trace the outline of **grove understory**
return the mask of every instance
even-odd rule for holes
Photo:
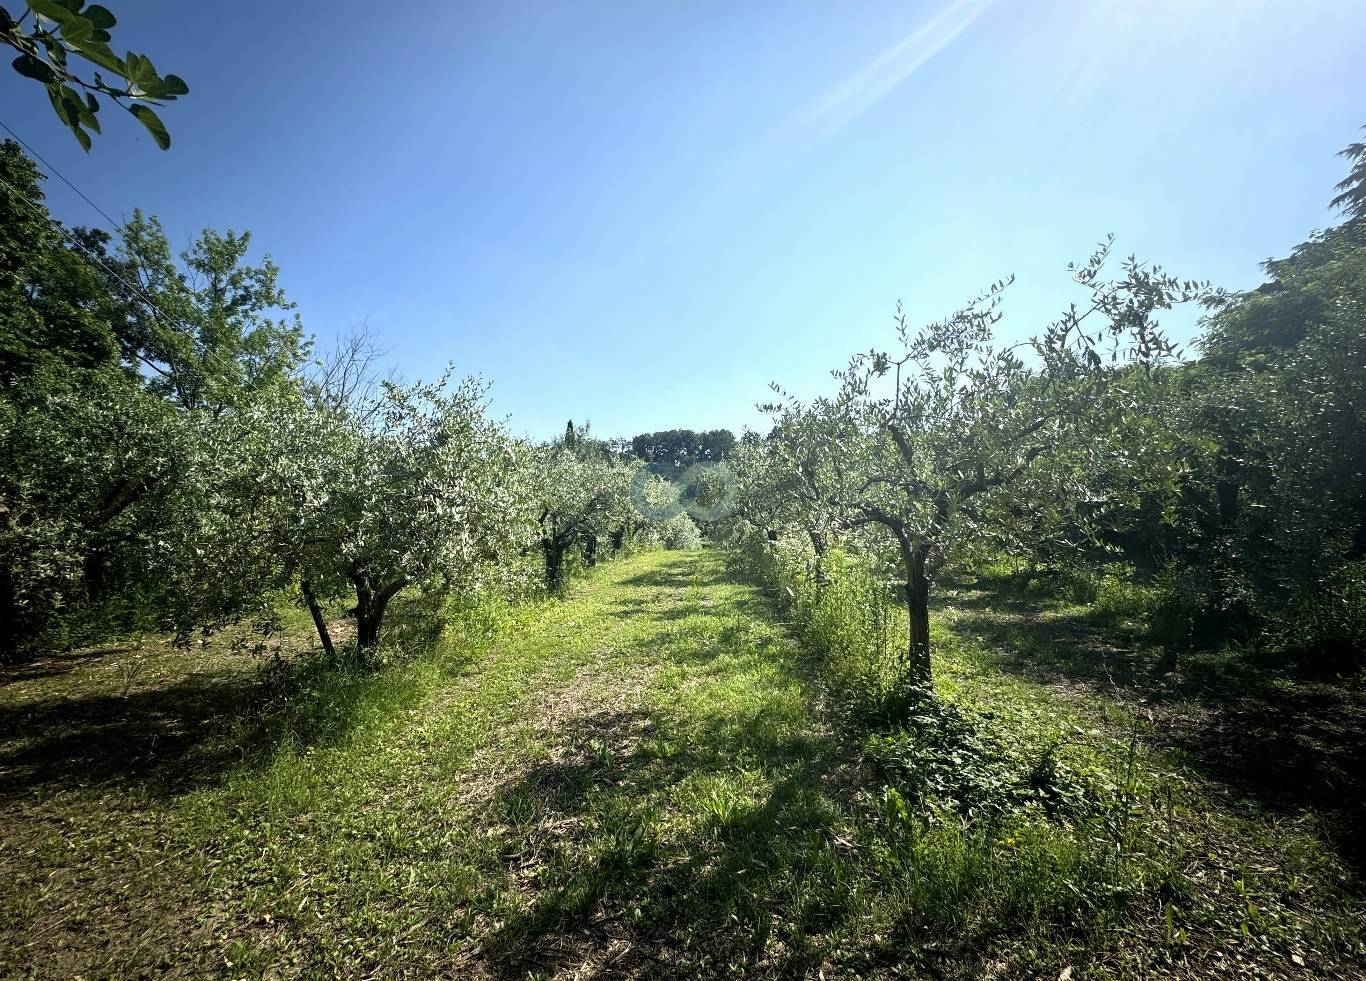
[[[1171,665],[1121,615],[984,574],[943,584],[930,626],[937,698],[908,703],[890,725],[872,717],[878,665],[845,663],[824,628],[853,594],[837,567],[817,581],[752,570],[711,550],[640,552],[587,569],[560,598],[444,608],[434,624],[400,594],[381,650],[406,652],[381,665],[341,667],[315,656],[314,624],[298,609],[265,659],[239,626],[182,650],[160,636],[52,655],[0,671],[0,975],[50,977],[564,976],[1233,977],[1363,977],[1361,822],[1361,686],[1300,681],[1240,690],[1225,666],[1193,654]],[[882,603],[878,631],[902,637],[906,609]],[[896,676],[903,642],[880,645]],[[333,641],[350,641],[337,610]]]

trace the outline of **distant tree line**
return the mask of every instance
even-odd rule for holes
[[[630,451],[637,458],[643,461],[655,472],[674,479],[696,463],[718,463],[727,458],[735,449],[736,439],[731,430],[721,429],[697,432],[685,428],[636,435],[630,442]]]

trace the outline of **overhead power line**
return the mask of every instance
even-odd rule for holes
[[[122,223],[114,219],[22,138],[10,126],[0,119],[0,126],[14,139],[80,197],[117,229],[122,229]]]
[[[149,307],[155,320],[159,319],[189,336],[193,336],[189,328],[163,311],[152,297],[140,284],[132,283],[74,235],[45,209],[35,204],[1,176],[0,183],[10,190],[16,198],[45,220],[89,262],[97,266],[113,278]],[[31,154],[47,167],[69,187],[114,227],[113,233],[123,237],[123,226],[112,217],[44,158],[6,124],[0,119],[0,126]],[[219,369],[229,370],[239,367],[206,348],[202,348],[197,352],[201,362],[216,365]],[[138,359],[157,370],[145,357]]]

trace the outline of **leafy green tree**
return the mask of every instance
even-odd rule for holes
[[[726,520],[736,507],[736,473],[729,460],[712,465],[702,464],[696,465],[683,475],[686,485],[684,491],[687,500],[686,509],[691,519],[701,528],[709,530],[718,523]]]
[[[686,512],[679,512],[663,524],[659,530],[660,539],[665,548],[673,550],[693,550],[703,548],[704,540],[698,526]]]
[[[893,545],[909,613],[908,666],[915,683],[927,684],[931,677],[929,613],[931,583],[947,562],[979,549],[1023,548],[1058,529],[1063,511],[1079,503],[1086,475],[1129,454],[1135,468],[1154,457],[1111,437],[1142,404],[1131,389],[1144,377],[1129,365],[1158,361],[1174,353],[1155,323],[1157,312],[1205,295],[1199,284],[1182,282],[1129,258],[1119,278],[1109,282],[1100,275],[1110,250],[1107,243],[1074,276],[1091,297],[1084,309],[1071,308],[1042,334],[1024,344],[1000,347],[994,339],[1003,281],[946,320],[915,330],[898,314],[899,352],[873,351],[852,358],[837,397],[805,405],[791,397],[768,407],[776,416],[780,452],[797,475],[776,486],[796,508],[813,507],[831,512],[826,522],[844,530],[877,529]]]
[[[103,254],[106,238],[96,233],[63,228],[46,212],[38,171],[11,140],[0,146],[0,426],[6,470],[0,476],[0,658],[12,659],[73,626],[80,615],[118,592],[130,595],[147,585],[147,570],[168,493],[186,464],[186,430],[169,406],[145,389],[138,375],[122,364],[118,330],[120,304],[107,288],[106,278],[90,256]]]
[[[167,547],[204,499],[205,447],[214,417],[241,411],[262,393],[295,388],[304,348],[299,325],[268,316],[286,303],[271,263],[253,267],[244,261],[247,237],[207,232],[177,266],[157,223],[139,217],[131,224],[128,242],[112,253],[104,233],[64,228],[46,212],[38,171],[12,141],[0,145],[0,379],[0,439],[8,466],[0,482],[0,615],[4,656],[8,659],[95,628],[116,611],[123,627],[171,616],[197,592],[192,581],[179,574],[194,565]],[[259,595],[264,582],[241,576],[235,589]]]
[[[855,494],[850,478],[856,476],[845,470],[841,449],[861,434],[827,400],[817,399],[808,407],[791,401],[779,409],[776,425],[766,439],[750,441],[739,448],[733,462],[736,487],[734,493],[739,518],[761,531],[764,540],[775,541],[786,534],[796,534],[810,541],[813,559],[811,572],[819,585],[825,582],[824,564],[826,555],[843,529],[840,524],[841,502]]]
[[[631,486],[634,470],[626,464],[612,461],[596,451],[585,452],[582,437],[575,450],[561,443],[539,448],[532,459],[531,471],[536,487],[539,545],[543,555],[546,590],[553,594],[563,590],[566,556],[576,547],[582,549],[589,564],[595,561],[600,541],[610,538],[617,547],[623,542],[632,517]]]
[[[43,85],[56,115],[87,152],[91,146],[90,133],[102,132],[98,117],[103,97],[133,114],[162,150],[170,148],[170,135],[154,109],[189,93],[188,85],[176,74],[159,75],[148,56],[128,52],[120,59],[110,46],[116,18],[109,9],[98,4],[85,5],[83,0],[26,0],[26,9],[16,17],[0,6],[0,40],[20,53],[12,62],[14,71]],[[73,55],[87,62],[94,75],[80,75],[71,61]],[[101,71],[119,80],[111,83]]]
[[[149,584],[147,569],[156,563],[159,534],[165,527],[164,510],[193,451],[182,419],[167,404],[128,382],[119,369],[92,369],[76,374],[46,366],[8,389],[0,404],[0,449],[7,464],[0,478],[0,659],[11,660],[27,652],[36,642],[60,640],[47,634],[55,626],[73,627],[73,616],[116,593],[132,595]]]
[[[1306,628],[1298,643],[1351,647],[1363,627],[1348,621],[1366,619],[1366,611],[1324,609],[1347,563],[1366,557],[1366,486],[1362,479],[1366,450],[1366,221],[1356,216],[1339,226],[1313,235],[1284,258],[1265,263],[1267,281],[1254,290],[1226,298],[1204,324],[1201,361],[1183,368],[1179,385],[1165,401],[1184,470],[1180,498],[1171,509],[1170,534],[1151,545],[1187,582],[1187,598],[1212,631],[1228,631],[1240,623],[1253,630],[1295,621],[1288,608],[1296,604],[1316,610]]]
[[[117,364],[121,355],[117,335],[111,324],[116,304],[90,254],[103,257],[108,239],[101,233],[63,228],[46,210],[39,171],[13,140],[0,141],[0,380],[11,383],[43,362],[55,362],[74,369]]]
[[[54,359],[69,367],[122,364],[148,379],[149,390],[187,409],[223,410],[254,391],[281,384],[296,375],[309,351],[294,307],[278,284],[280,270],[267,255],[259,265],[247,262],[251,235],[207,230],[176,258],[159,221],[137,212],[124,228],[120,246],[111,252],[106,232],[64,228],[46,212],[38,170],[13,141],[0,142],[0,319],[0,376],[12,379],[42,359]]]
[[[671,478],[675,478],[698,462],[721,462],[733,449],[736,441],[730,430],[714,430],[700,433],[690,430],[680,429],[638,435],[631,440],[631,449],[635,456],[647,463],[653,471]]]
[[[454,385],[445,377],[436,383],[405,386],[386,381],[375,395],[337,409],[285,388],[265,395],[214,426],[216,477],[208,488],[197,531],[202,541],[187,543],[186,554],[211,555],[217,572],[186,577],[214,580],[226,596],[243,577],[278,585],[296,581],[326,651],[337,656],[322,610],[326,601],[348,594],[354,596],[358,651],[363,654],[376,646],[388,604],[401,589],[442,584],[476,588],[487,567],[525,542],[530,527],[516,518],[527,510],[519,476],[524,472],[515,443],[485,415],[484,385],[473,378]]]
[[[124,306],[119,332],[126,359],[150,376],[150,388],[188,410],[205,409],[219,414],[254,393],[286,382],[302,368],[308,350],[300,320],[278,281],[280,270],[268,255],[257,265],[247,263],[251,234],[206,230],[175,258],[160,222],[137,211],[125,227],[108,286]]]

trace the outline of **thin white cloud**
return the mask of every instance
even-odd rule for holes
[[[994,0],[953,0],[949,4],[904,39],[831,88],[797,117],[792,128],[821,139],[841,129],[891,92],[940,51],[949,45],[974,23]]]

